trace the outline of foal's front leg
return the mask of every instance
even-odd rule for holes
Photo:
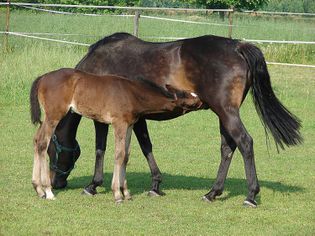
[[[125,177],[126,175],[126,166],[128,161],[131,136],[132,130],[132,126],[124,123],[113,124],[115,136],[115,152],[114,171],[112,181],[112,189],[114,197],[116,203],[121,203],[125,197],[127,200],[131,198],[129,192],[127,188],[127,182]]]

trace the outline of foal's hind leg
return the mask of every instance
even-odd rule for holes
[[[97,194],[97,190],[96,189],[97,187],[102,185],[103,183],[104,175],[103,170],[104,160],[104,156],[106,148],[107,139],[108,131],[108,124],[101,123],[96,121],[94,121],[95,130],[96,136],[96,156],[94,174],[92,181],[89,185],[85,187],[83,193],[87,194],[88,195],[93,195]]]
[[[229,108],[229,111],[225,111],[223,115],[220,118],[224,127],[228,133],[234,140],[243,157],[245,168],[246,177],[249,191],[246,199],[243,204],[255,207],[258,205],[255,200],[255,196],[259,193],[260,188],[259,187],[256,171],[254,157],[253,144],[253,140],[246,130],[239,116],[238,109]]]
[[[134,131],[137,138],[142,151],[147,160],[151,172],[152,182],[151,189],[148,194],[150,196],[158,196],[165,195],[165,193],[164,193],[159,190],[159,186],[162,181],[162,176],[154,157],[152,150],[152,143],[151,143],[145,119],[140,118],[134,125]]]
[[[213,201],[216,197],[221,195],[223,191],[224,187],[224,183],[227,176],[228,171],[232,158],[234,152],[236,148],[236,144],[229,134],[227,132],[221,122],[220,122],[221,144],[221,161],[217,175],[216,181],[212,187],[211,191],[204,196],[202,200],[209,201]]]
[[[39,131],[41,128],[41,126],[40,126],[35,135],[34,140],[34,158],[33,169],[32,180],[32,184],[39,197],[44,198],[45,198],[45,193],[42,188],[41,181],[41,165],[39,153],[38,140]]]
[[[35,189],[38,195],[43,198],[50,199],[54,199],[54,196],[51,190],[52,189],[51,184],[49,169],[48,163],[46,159],[46,154],[48,147],[49,142],[55,128],[58,122],[50,122],[44,121],[38,130],[34,138],[34,149],[35,153],[33,173],[33,178],[32,182]]]

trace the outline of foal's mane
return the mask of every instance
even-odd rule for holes
[[[139,81],[152,89],[160,93],[168,98],[172,99],[183,98],[188,98],[189,96],[189,94],[187,92],[179,90],[175,88],[170,85],[166,85],[166,88],[159,85],[151,81],[147,80],[142,77],[138,77],[137,76],[136,81]]]
[[[174,93],[171,92],[165,88],[151,81],[147,80],[140,76],[135,78],[137,79],[133,81],[138,81],[140,82],[151,89],[161,94],[166,97],[171,99],[175,99]]]

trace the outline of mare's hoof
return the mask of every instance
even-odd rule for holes
[[[97,194],[97,191],[92,189],[86,188],[84,188],[83,192],[82,190],[82,195],[93,196]]]
[[[148,196],[151,197],[158,197],[166,195],[164,192],[160,191],[151,190],[148,192]]]
[[[209,203],[212,203],[213,201],[214,200],[210,200],[206,195],[202,197],[202,201]]]
[[[257,202],[254,200],[250,200],[246,199],[243,204],[246,208],[247,207],[256,208],[257,206]]]

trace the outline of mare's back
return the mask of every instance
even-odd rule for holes
[[[126,33],[118,33],[104,38],[93,45],[91,47],[88,53],[78,64],[76,68],[88,72],[99,75],[110,74],[115,74],[132,79],[136,79],[139,75],[144,77],[148,80],[154,80],[158,77],[165,75],[170,71],[169,64],[171,63],[173,50],[180,47],[181,41],[162,43],[156,43],[146,42]],[[96,60],[98,64],[94,64]]]

